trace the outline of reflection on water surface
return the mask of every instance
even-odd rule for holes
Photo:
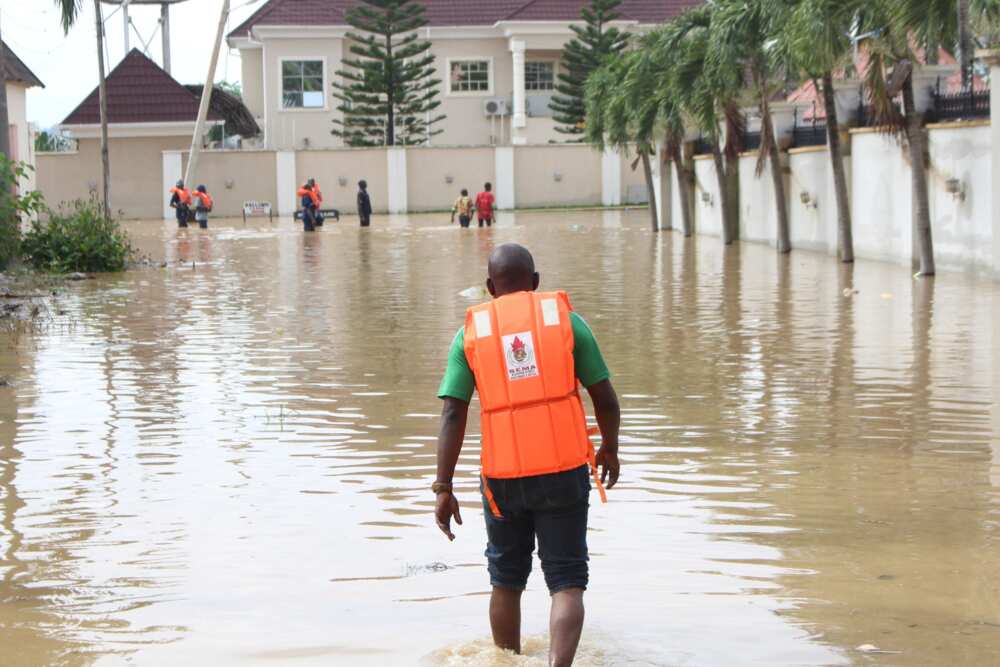
[[[592,582],[583,665],[980,665],[1000,663],[998,389],[1000,288],[954,274],[916,283],[904,268],[861,262],[850,272],[828,258],[798,251],[788,258],[751,244],[725,250],[717,239],[653,238],[639,213],[520,214],[489,230],[460,230],[435,216],[382,219],[364,233],[345,220],[307,238],[291,222],[215,221],[208,232],[153,222],[130,225],[138,246],[169,265],[71,286],[56,320],[35,335],[0,339],[0,375],[12,378],[0,391],[0,665],[209,664],[544,664],[548,596],[538,576],[525,599],[526,658],[499,655],[489,647],[482,520],[476,497],[476,436],[468,442],[459,477],[466,522],[451,545],[435,529],[430,513],[438,403],[434,396],[448,346],[470,301],[459,293],[481,282],[492,245],[510,239],[530,245],[547,288],[565,288],[600,340],[623,398],[624,479],[608,504],[592,511]],[[863,645],[900,653],[860,652]]]

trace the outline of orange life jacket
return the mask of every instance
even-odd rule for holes
[[[322,200],[320,195],[317,190],[307,188],[304,186],[298,189],[297,195],[300,199],[305,196],[309,196],[314,206],[318,208]]]
[[[186,188],[178,188],[175,186],[170,189],[171,193],[178,195],[179,200],[182,205],[186,205],[190,206],[192,202],[192,197],[190,191]]]
[[[202,207],[210,211],[213,207],[213,201],[211,197],[208,193],[203,193],[199,191],[195,191],[191,194],[201,200],[201,207]]]
[[[589,437],[583,405],[579,395],[573,355],[574,343],[570,313],[572,308],[565,292],[517,292],[468,309],[464,331],[465,353],[475,378],[481,406],[482,445],[481,456],[484,492],[495,515],[500,516],[485,478],[518,478],[566,471],[590,463],[603,501],[604,491],[596,472],[594,449]]]

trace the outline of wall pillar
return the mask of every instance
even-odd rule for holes
[[[388,211],[392,214],[403,214],[408,212],[407,154],[405,148],[397,146],[387,148],[388,205]]]
[[[609,147],[604,150],[602,157],[602,206],[620,206],[622,202],[622,190],[621,157],[617,151]]]
[[[164,151],[162,154],[162,196],[164,197],[163,214],[164,219],[171,219],[175,217],[174,211],[170,206],[170,201],[172,197],[170,190],[183,176],[182,171],[182,151]]]
[[[495,147],[495,185],[494,189],[497,209],[515,209],[516,203],[514,168],[514,147]]]
[[[512,125],[515,130],[526,128],[526,100],[525,77],[525,58],[526,44],[524,40],[516,39],[510,39],[509,46],[512,54],[513,72],[513,114]],[[518,143],[518,137],[512,137],[513,143]]]
[[[298,207],[297,196],[298,184],[296,170],[296,155],[294,151],[276,151],[276,158],[277,213],[282,216],[293,215]]]
[[[1000,85],[991,85],[991,150],[992,154],[991,185],[991,205],[993,274],[994,280],[1000,280]],[[1000,49],[976,51],[976,56],[990,66],[991,81],[1000,82]]]
[[[672,229],[673,225],[671,206],[671,182],[669,164],[664,164],[664,155],[665,149],[662,144],[655,144],[654,153],[651,157],[651,166],[655,203],[659,224],[661,230]]]

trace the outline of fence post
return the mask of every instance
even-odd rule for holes
[[[293,215],[297,208],[297,199],[296,192],[298,188],[296,169],[296,153],[292,151],[278,151],[275,153],[276,167],[277,207],[279,215],[284,216]]]
[[[620,206],[622,202],[622,185],[621,164],[622,158],[616,150],[609,147],[602,152],[602,206]]]
[[[403,214],[408,212],[407,156],[405,147],[394,146],[387,148],[388,212],[394,214]]]
[[[170,188],[174,187],[176,182],[182,178],[182,151],[175,151],[163,151],[162,156],[162,180],[163,186],[161,191],[163,199],[163,218],[166,220],[174,217],[174,212],[169,203],[171,198]]]

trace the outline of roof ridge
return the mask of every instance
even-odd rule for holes
[[[248,35],[251,27],[256,23],[258,19],[262,18],[289,0],[267,0],[267,2],[250,15],[247,19],[234,29],[228,33],[227,38],[237,36],[245,31]]]
[[[20,67],[32,79],[24,79],[24,83],[31,85],[36,85],[45,89],[44,83],[40,79],[24,62],[10,47],[6,41],[0,40],[6,57],[13,59],[13,63],[8,62],[5,64],[8,71],[0,72],[0,76],[3,76],[5,81],[9,80],[16,81],[16,79],[9,79],[8,77],[11,64]]]
[[[111,93],[112,89],[119,89],[124,85],[129,85],[128,77],[139,76],[143,81],[143,89],[147,92],[152,89],[171,96],[172,104],[190,104],[192,109],[196,109],[200,103],[200,97],[192,92],[158,64],[138,48],[134,48],[116,64],[105,77],[105,83],[109,91],[109,122],[128,122],[113,119],[117,112],[114,104],[119,102]],[[79,115],[85,115],[91,107],[98,104],[99,84],[65,118],[61,124],[74,124],[69,120]],[[123,76],[127,81],[122,81]]]

